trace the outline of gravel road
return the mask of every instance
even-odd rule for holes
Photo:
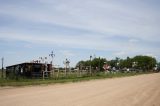
[[[160,73],[156,73],[154,74],[149,74],[136,76],[119,78],[108,79],[94,80],[82,82],[74,83],[63,84],[47,85],[34,86],[24,87],[11,87],[5,88],[1,87],[0,90],[0,106],[160,106]]]

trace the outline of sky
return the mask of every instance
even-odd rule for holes
[[[39,59],[39,57],[49,57],[46,59],[51,62],[51,57],[48,55],[53,51],[55,55],[53,63],[56,65],[64,66],[63,62],[66,58],[70,61],[70,65],[74,67],[78,61],[83,60],[88,60],[90,56],[97,57],[105,58],[108,60],[115,59],[115,57],[124,58],[128,57],[133,57],[137,55],[146,55],[154,57],[159,61],[160,59],[160,14],[160,0],[0,0],[0,58],[4,57],[4,65],[6,66],[16,64],[23,62],[28,62]]]

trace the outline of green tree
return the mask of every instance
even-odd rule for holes
[[[104,58],[94,58],[91,62],[90,60],[84,61],[79,61],[76,66],[79,66],[80,64],[84,66],[86,66],[86,67],[91,65],[92,67],[92,69],[97,69],[97,68],[102,71],[103,69],[103,65],[106,63],[112,67],[116,67],[118,69],[122,69],[126,67],[127,68],[133,68],[131,67],[135,68],[140,69],[144,71],[152,70],[154,66],[155,68],[156,64],[157,63],[155,58],[148,56],[144,56],[138,55],[140,56],[136,56],[132,58],[128,57],[125,59],[121,59],[117,57],[115,59],[108,61]],[[160,67],[160,62],[159,65]]]
[[[79,61],[76,65],[76,67],[79,67],[80,65],[86,67],[90,66],[91,64],[92,68],[92,69],[97,70],[98,70],[102,71],[103,69],[103,65],[106,64],[104,63],[108,61],[104,58],[99,58],[101,57],[97,58],[94,58],[94,59],[90,61],[90,60],[83,61]]]
[[[148,56],[143,56],[139,55],[141,56],[135,56],[133,59],[133,61],[137,62],[137,66],[138,68],[143,70],[144,71],[152,70],[153,68],[154,66],[155,68],[156,63],[156,59],[152,57]]]

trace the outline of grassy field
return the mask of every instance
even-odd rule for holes
[[[106,73],[100,72],[102,73],[98,73],[91,76],[82,75],[79,77],[77,77],[77,76],[73,74],[70,77],[69,75],[66,77],[53,78],[43,79],[45,80],[41,79],[28,79],[20,78],[16,80],[14,79],[15,80],[11,79],[4,79],[0,78],[0,86],[21,86],[34,85],[49,84],[63,83],[72,82],[84,81],[96,79],[111,78],[123,77],[130,76],[138,75],[143,74],[147,74],[150,72],[143,72],[135,73],[137,72],[121,73],[122,72],[114,73]]]

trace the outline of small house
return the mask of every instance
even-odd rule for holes
[[[52,71],[52,66],[51,64],[37,63],[22,63],[20,64],[13,65],[11,66],[7,66],[6,69],[6,77],[11,78],[23,77],[28,78],[36,78],[34,77],[38,78],[43,77],[44,72],[45,72],[45,76],[49,77],[50,75],[51,69]]]

